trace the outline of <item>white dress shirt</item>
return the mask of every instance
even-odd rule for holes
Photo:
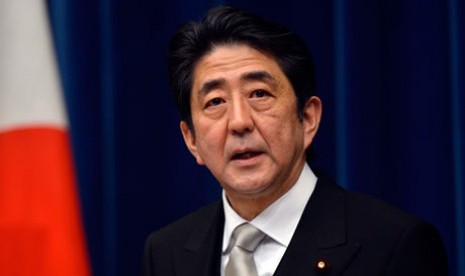
[[[254,258],[259,276],[272,276],[275,271],[285,252],[295,231],[304,209],[315,187],[317,178],[306,163],[297,181],[289,191],[269,206],[249,223],[259,229],[267,235],[254,252]],[[221,265],[221,275],[224,275],[225,268],[229,258],[231,248],[228,248],[232,233],[237,226],[247,221],[238,215],[231,207],[223,190],[222,198],[225,216],[225,224],[224,228]]]

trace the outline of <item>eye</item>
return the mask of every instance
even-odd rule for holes
[[[270,95],[268,94],[270,93],[265,90],[261,89],[257,89],[253,91],[251,95],[253,97],[260,98]]]
[[[216,97],[217,98],[214,98],[210,100],[205,104],[205,108],[216,106],[220,105],[220,104],[224,103],[224,100],[220,98]]]

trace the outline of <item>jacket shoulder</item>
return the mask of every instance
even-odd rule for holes
[[[222,215],[222,209],[221,200],[199,209],[164,227],[150,234],[146,240],[145,245],[144,254],[142,260],[142,275],[175,275],[175,258],[183,252],[187,250],[197,250],[203,243],[209,234],[211,234],[211,227],[217,228],[222,227],[221,223]]]
[[[147,243],[156,244],[160,245],[166,243],[172,244],[178,241],[183,242],[189,237],[196,227],[203,224],[207,222],[211,222],[212,218],[216,216],[222,209],[220,201],[217,201],[201,208],[185,216],[158,230],[151,233],[147,239]]]
[[[389,204],[367,195],[345,190],[346,198],[347,230],[348,240],[361,243],[359,255],[357,259],[365,261],[359,263],[355,260],[352,267],[361,272],[371,265],[368,260],[377,260],[378,264],[385,268],[386,275],[447,275],[447,259],[443,242],[436,228],[431,224],[415,216],[405,212]]]
[[[335,184],[324,175],[318,175],[317,185],[310,201],[309,210],[307,218],[307,225],[318,225],[313,227],[319,235],[316,243],[324,236],[324,246],[337,245],[341,247],[332,247],[335,251],[339,248],[344,248],[349,246],[358,248],[345,271],[345,275],[394,275],[398,276],[409,275],[447,275],[447,262],[445,248],[441,238],[434,226],[425,221],[371,196],[347,190]]]

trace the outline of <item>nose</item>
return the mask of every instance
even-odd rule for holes
[[[254,123],[250,107],[248,104],[246,99],[241,98],[232,101],[229,112],[229,123],[228,127],[230,132],[237,135],[242,135],[249,132],[252,132],[254,128]]]

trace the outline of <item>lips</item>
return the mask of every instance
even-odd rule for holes
[[[231,159],[234,160],[246,160],[257,156],[261,154],[263,152],[255,151],[244,151],[246,152],[242,152],[234,154]]]

